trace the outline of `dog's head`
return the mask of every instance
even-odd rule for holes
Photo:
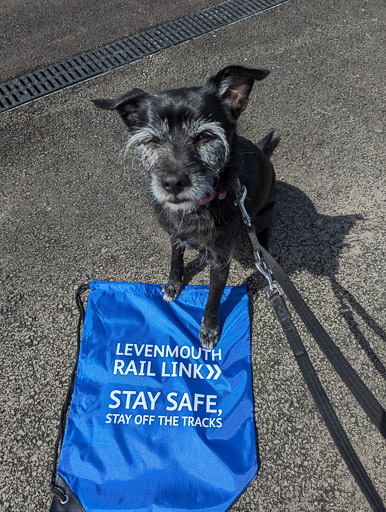
[[[170,210],[188,211],[204,203],[213,195],[223,169],[229,161],[233,136],[238,118],[246,106],[254,81],[264,79],[268,74],[268,70],[234,65],[226,67],[208,79],[202,87],[183,88],[151,94],[139,89],[134,89],[119,98],[93,100],[98,107],[110,110],[117,110],[128,128],[129,132],[127,148],[133,148],[140,157],[143,165],[150,174],[152,194],[157,202]]]

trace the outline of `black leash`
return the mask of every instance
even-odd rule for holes
[[[59,449],[62,445],[65,431],[67,412],[71,402],[77,369],[80,349],[81,335],[81,328],[85,315],[85,311],[81,296],[83,292],[89,289],[89,284],[81,284],[76,291],[76,302],[79,312],[79,316],[77,328],[77,346],[75,362],[70,379],[65,400],[61,411],[57,437],[54,449],[54,456],[51,479],[50,486],[51,491],[60,501],[62,505],[66,504],[68,502],[69,498],[64,488],[56,483],[57,466],[59,455]]]
[[[273,281],[273,275],[283,289],[294,308],[324,353],[382,435],[386,439],[386,412],[342,354],[306,304],[295,287],[276,260],[259,243],[254,227],[244,205],[247,189],[239,183],[237,198],[237,204],[240,208],[252,244],[256,267],[268,282],[266,293],[297,361],[305,381],[323,419],[335,443],[347,465],[373,510],[379,512],[386,511],[381,498],[372,483],[347,436],[330,402],[311,362],[302,341],[285,304],[279,288]]]

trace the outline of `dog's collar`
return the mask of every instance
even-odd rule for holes
[[[221,200],[225,199],[227,195],[227,191],[225,190],[226,191],[221,191],[205,198],[197,203],[197,206],[190,209],[185,213],[189,214],[195,212],[202,206],[208,205],[210,202],[217,198],[217,199]]]
[[[227,194],[227,191],[225,190],[226,191],[222,191],[217,194],[214,194],[205,198],[198,203],[199,205],[203,205],[208,203],[212,201],[216,198],[220,200],[226,199],[225,198]]]

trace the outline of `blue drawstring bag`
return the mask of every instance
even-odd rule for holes
[[[53,486],[54,494],[51,512],[109,512],[133,511],[140,512],[227,511],[257,474],[257,462],[252,387],[248,296],[246,286],[225,287],[220,312],[221,340],[212,352],[202,349],[199,340],[199,330],[209,290],[208,286],[186,286],[178,299],[172,302],[164,302],[160,285],[93,281],[90,287],[74,385],[68,418]]]

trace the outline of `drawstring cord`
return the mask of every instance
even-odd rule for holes
[[[69,499],[64,488],[56,484],[57,465],[59,456],[59,446],[62,446],[66,423],[66,416],[72,397],[77,369],[80,349],[81,335],[81,329],[85,316],[85,311],[81,296],[84,292],[90,288],[90,284],[82,284],[77,289],[75,297],[77,307],[79,312],[79,316],[77,330],[77,346],[75,362],[72,372],[65,400],[61,410],[58,432],[54,449],[54,456],[50,486],[51,492],[60,500],[61,504],[65,504]]]

